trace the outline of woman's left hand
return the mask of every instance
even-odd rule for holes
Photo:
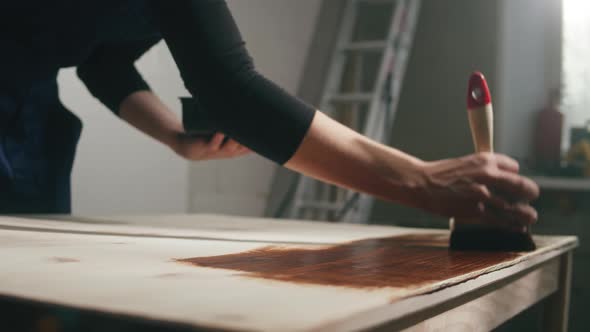
[[[194,137],[184,134],[179,134],[172,148],[177,154],[189,160],[196,161],[219,159],[226,159],[239,157],[251,153],[251,150],[239,144],[239,143],[232,139],[225,140],[225,135],[222,133],[217,133],[209,140],[199,137]]]

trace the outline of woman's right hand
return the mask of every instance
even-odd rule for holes
[[[514,160],[501,154],[481,153],[460,158],[443,160],[432,162],[425,162],[422,167],[425,181],[416,188],[416,206],[429,212],[448,217],[455,217],[479,223],[492,224],[503,227],[518,230],[537,221],[537,211],[528,204],[539,196],[539,187],[531,180],[519,175],[519,164]]]

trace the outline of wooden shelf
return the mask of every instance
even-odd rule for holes
[[[575,191],[590,191],[590,178],[576,178],[558,177],[536,176],[532,176],[531,179],[535,181],[542,189],[564,190]]]

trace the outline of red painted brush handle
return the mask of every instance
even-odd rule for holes
[[[491,95],[485,77],[479,72],[475,72],[470,77],[467,97],[468,117],[474,144],[476,152],[493,152],[493,109],[491,99]]]

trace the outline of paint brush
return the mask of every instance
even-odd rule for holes
[[[507,230],[498,226],[484,225],[471,221],[451,218],[451,227],[450,248],[454,250],[508,251],[530,251],[536,248],[528,227],[522,232]],[[483,74],[475,71],[470,77],[467,98],[468,116],[472,137],[476,152],[493,152],[493,110],[491,96],[487,83]]]

